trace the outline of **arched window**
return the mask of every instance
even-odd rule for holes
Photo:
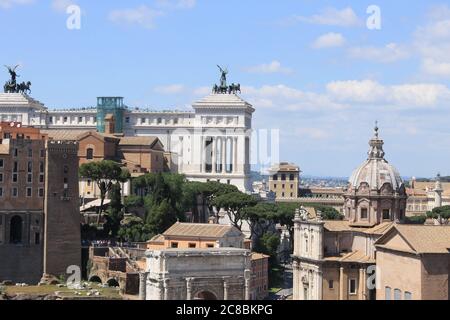
[[[88,148],[86,151],[86,156],[87,160],[92,160],[94,157],[94,150],[92,148]]]
[[[22,242],[22,218],[19,216],[15,216],[11,219],[10,224],[10,243],[15,244],[23,243]]]

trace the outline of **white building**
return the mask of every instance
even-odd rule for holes
[[[134,136],[157,136],[164,145],[165,150],[172,153],[172,168],[176,168],[179,173],[185,174],[188,179],[195,181],[216,181],[236,185],[241,191],[251,191],[250,172],[250,148],[252,121],[252,116],[255,110],[252,106],[235,94],[212,94],[193,104],[193,111],[189,112],[169,111],[158,111],[142,110],[125,106],[121,97],[105,97],[97,98],[97,108],[79,108],[63,110],[50,110],[42,103],[33,99],[27,95],[16,93],[1,93],[0,98],[0,121],[20,122],[25,126],[32,126],[50,130],[55,129],[76,130],[82,132],[96,129],[100,131],[104,128],[104,115],[111,113],[115,115],[116,121],[115,127],[119,129],[118,133]]]

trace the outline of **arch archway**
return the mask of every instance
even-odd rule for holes
[[[22,243],[22,225],[23,221],[21,217],[19,216],[15,216],[11,219],[10,224],[10,243],[14,244],[18,244]]]
[[[89,278],[89,282],[98,283],[102,283],[102,281],[100,277],[95,275],[94,275]]]
[[[218,299],[215,294],[209,291],[201,291],[196,294],[194,300],[204,300],[213,301],[218,300]]]
[[[108,280],[107,280],[106,284],[110,287],[114,287],[112,288],[117,287],[115,288],[120,287],[120,285],[118,281],[116,279],[112,278]]]

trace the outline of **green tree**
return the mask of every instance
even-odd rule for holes
[[[151,239],[154,235],[145,223],[140,218],[136,217],[128,218],[124,222],[123,220],[123,224],[118,232],[118,236],[121,241],[128,242],[145,242]]]
[[[90,179],[95,182],[100,191],[100,196],[101,202],[99,211],[98,216],[97,224],[99,224],[102,216],[103,210],[104,201],[108,192],[113,188],[114,183],[127,181],[129,179],[130,175],[128,171],[122,169],[121,165],[113,161],[105,160],[106,161],[95,162],[91,162],[81,165],[79,169],[79,174],[81,178]]]
[[[278,234],[270,232],[267,232],[260,237],[255,248],[256,252],[265,254],[271,257],[270,258],[269,260],[272,268],[278,264],[277,259],[277,254],[280,243],[280,238]]]
[[[175,223],[177,222],[177,215],[167,199],[165,199],[159,204],[154,204],[150,210],[148,214],[146,219],[146,223],[150,231],[154,234],[161,234]]]
[[[290,248],[291,254],[293,251],[294,228],[294,224],[295,212],[298,207],[299,209],[299,205],[295,203],[278,203],[277,220],[277,222],[288,230],[290,239]]]
[[[221,208],[225,210],[231,222],[237,229],[242,230],[242,225],[245,218],[245,209],[256,205],[257,203],[256,199],[253,196],[245,194],[241,192],[234,192],[230,193],[227,193],[219,196],[213,200],[213,204],[217,209]]]
[[[111,200],[109,209],[106,217],[107,221],[104,227],[105,233],[111,237],[115,238],[120,227],[120,224],[124,216],[122,211],[123,207],[121,200],[121,188],[120,183],[114,183],[109,194]]]
[[[442,207],[436,208],[431,211],[432,212],[427,212],[427,217],[430,218],[437,219],[439,216],[444,219],[449,219],[450,217],[450,206],[444,206]]]
[[[249,207],[245,208],[243,212],[245,218],[249,223],[251,231],[251,237],[255,236],[258,239],[264,234],[268,232],[269,228],[277,221],[278,217],[278,205],[271,203],[259,203],[254,206]]]

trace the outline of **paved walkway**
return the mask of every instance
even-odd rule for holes
[[[285,300],[290,298],[293,294],[293,279],[292,266],[290,265],[285,265],[284,279],[283,288],[275,294],[271,294],[270,297],[271,300]]]

